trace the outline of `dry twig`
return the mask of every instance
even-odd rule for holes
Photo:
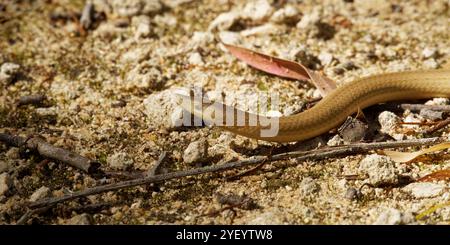
[[[52,145],[47,142],[42,138],[38,136],[31,136],[27,138],[15,135],[12,135],[4,133],[0,133],[0,141],[12,146],[17,147],[24,147],[29,150],[35,151],[44,157],[59,161],[91,174],[94,173],[98,173],[100,165],[99,163],[88,158],[82,156],[78,154],[65,149],[60,148]]]
[[[278,154],[270,157],[262,156],[257,156],[244,160],[231,162],[220,165],[208,166],[205,167],[157,175],[115,183],[90,188],[60,197],[49,198],[40,200],[30,204],[30,208],[38,208],[74,199],[80,197],[92,195],[115,190],[147,184],[154,183],[185,177],[209,173],[215,173],[233,169],[246,167],[259,164],[266,161],[275,161],[294,158],[298,161],[311,160],[320,160],[332,157],[364,153],[373,150],[390,148],[432,145],[445,140],[442,138],[436,137],[434,138],[420,139],[391,142],[361,143],[343,146],[314,150],[306,152],[298,151]]]

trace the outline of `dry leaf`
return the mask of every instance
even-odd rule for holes
[[[439,209],[449,206],[450,206],[450,202],[446,202],[446,203],[435,205],[419,214],[416,216],[416,220],[420,220],[436,211]]]
[[[428,182],[436,180],[450,180],[450,169],[445,169],[447,170],[440,170],[427,175],[417,180],[419,182]]]
[[[393,160],[401,163],[408,162],[413,160],[419,156],[429,153],[441,150],[450,148],[450,142],[443,142],[445,143],[438,144],[426,149],[414,152],[407,152],[387,151],[388,150],[383,151],[385,155],[390,157]]]
[[[287,78],[302,80],[308,80],[312,82],[314,86],[318,89],[323,97],[324,97],[336,88],[336,83],[332,80],[298,63],[281,59],[263,54],[247,49],[227,44],[223,45],[235,56],[251,66],[268,73]]]

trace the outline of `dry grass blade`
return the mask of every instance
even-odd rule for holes
[[[450,206],[450,202],[445,203],[436,205],[435,205],[419,214],[416,216],[416,220],[420,220],[436,211],[439,209],[449,206]]]
[[[281,59],[263,54],[247,49],[231,45],[225,44],[223,45],[236,57],[253,67],[268,73],[287,78],[302,80],[308,80],[312,82],[314,86],[318,89],[323,97],[324,97],[336,88],[336,83],[332,80],[314,71],[310,70],[304,66],[298,63]]]
[[[388,151],[384,151],[385,155],[390,157],[394,161],[402,163],[411,161],[420,156],[426,154],[446,149],[450,148],[450,142],[443,142],[445,143],[438,144],[433,146],[429,148],[414,152],[406,152]]]

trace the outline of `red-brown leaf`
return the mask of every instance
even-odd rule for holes
[[[440,170],[427,175],[419,179],[418,178],[418,182],[428,182],[436,180],[446,180],[446,181],[450,180],[450,169],[445,169],[447,170]]]
[[[253,67],[268,73],[287,78],[301,80],[310,80],[316,88],[318,88],[323,98],[329,93],[336,88],[336,83],[332,80],[314,71],[313,71],[298,63],[281,59],[263,54],[247,49],[227,44],[223,45],[236,57]]]

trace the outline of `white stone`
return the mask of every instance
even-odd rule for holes
[[[321,52],[318,57],[318,59],[322,62],[320,63],[324,66],[326,66],[330,65],[333,59],[333,58],[332,54],[331,54],[327,52]]]
[[[124,82],[124,86],[128,89],[139,88],[157,88],[162,82],[162,73],[152,61],[148,60],[149,61],[142,62],[137,65],[130,70],[125,76]]]
[[[48,187],[44,186],[42,186],[42,187],[38,189],[31,195],[29,199],[31,202],[35,202],[40,199],[48,197],[50,193],[50,189]]]
[[[111,168],[119,170],[125,170],[133,166],[134,162],[133,160],[127,153],[123,152],[117,152],[112,155],[108,156],[107,161],[108,164]]]
[[[318,11],[313,11],[310,13],[308,13],[303,16],[301,20],[297,23],[296,27],[303,30],[304,29],[313,28],[316,23],[320,21],[320,15]]]
[[[277,26],[271,23],[268,23],[266,24],[241,31],[240,34],[245,37],[249,36],[262,35],[267,35],[277,33],[279,30]]]
[[[135,28],[134,36],[136,40],[143,38],[149,37],[151,33],[151,29],[150,18],[147,16],[137,16],[132,18],[132,24]]]
[[[190,116],[190,113],[183,113],[183,109],[179,104],[183,100],[176,93],[180,93],[180,89],[174,88],[165,90],[149,95],[143,102],[145,112],[150,120],[149,121],[149,126],[152,128],[158,128],[173,129],[177,127],[182,126],[181,124],[182,120],[178,116],[186,114]]]
[[[284,23],[298,21],[300,18],[300,14],[298,10],[294,7],[290,5],[280,9],[273,13],[273,14],[270,19],[272,21],[276,23]]]
[[[309,195],[318,191],[319,189],[319,185],[318,187],[317,181],[310,177],[306,177],[301,181],[299,190],[301,195],[304,196]]]
[[[368,183],[369,183],[375,186],[382,184],[394,184],[398,182],[397,169],[395,165],[395,162],[386,156],[381,156],[376,154],[372,154],[365,157],[359,164],[359,171],[363,173],[368,175]]]
[[[177,19],[174,15],[170,14],[165,14],[163,15],[158,15],[154,17],[154,21],[157,25],[162,26],[169,26],[174,27],[176,26],[178,22]]]
[[[396,129],[401,120],[398,116],[393,113],[389,111],[383,111],[383,112],[379,114],[378,119],[379,122],[381,127],[380,131],[389,135],[393,137],[398,140],[402,139],[404,137],[401,135],[397,134],[395,129]]]
[[[198,32],[194,32],[193,36],[192,36],[190,41],[188,45],[190,48],[194,49],[205,46],[210,43],[214,40],[214,37],[212,33],[208,32],[200,32],[196,31]]]
[[[0,83],[9,84],[11,81],[16,75],[19,71],[20,70],[20,66],[18,64],[10,63],[4,63],[0,68]]]
[[[42,117],[53,116],[57,116],[57,108],[55,107],[49,107],[47,108],[36,108],[35,110],[36,114]]]
[[[183,154],[183,159],[185,163],[200,163],[207,158],[208,152],[208,144],[206,140],[201,140],[197,141],[191,142],[185,150]]]
[[[193,52],[189,54],[188,60],[189,64],[196,65],[203,65],[204,63],[202,59],[202,56],[197,52]]]
[[[219,37],[222,42],[226,44],[230,44],[235,45],[239,43],[241,38],[240,34],[236,32],[224,31],[222,31],[219,33]]]
[[[446,187],[445,185],[432,183],[422,182],[418,182],[416,183],[412,183],[404,187],[403,190],[410,193],[416,198],[427,198],[434,197],[439,195],[443,192]]]
[[[235,12],[224,12],[226,13],[222,13],[215,18],[210,24],[208,28],[210,31],[215,29],[222,30],[228,30],[239,18],[239,14]]]
[[[383,211],[380,214],[377,219],[374,223],[374,225],[397,225],[402,223],[402,214],[399,210],[391,208],[388,208]]]
[[[435,48],[427,48],[429,47],[425,48],[422,52],[423,59],[424,58],[426,59],[434,57],[437,55],[437,49]]]
[[[271,16],[274,10],[273,8],[267,0],[255,0],[247,3],[244,7],[241,13],[241,17],[245,19],[249,19],[255,22],[261,22]]]
[[[433,99],[426,102],[425,101],[425,105],[448,105],[450,103],[450,99],[446,98],[433,98]]]
[[[337,134],[338,135],[333,136],[327,143],[328,146],[336,146],[344,144],[344,141],[341,136]]]

